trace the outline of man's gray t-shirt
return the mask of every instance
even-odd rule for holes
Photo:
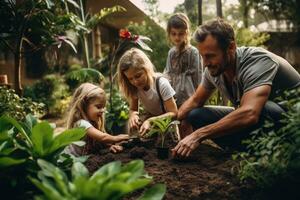
[[[236,49],[236,75],[231,89],[227,88],[223,74],[216,77],[212,77],[206,67],[203,78],[201,84],[208,90],[213,90],[216,88],[228,98],[232,102],[234,106],[238,106],[243,94],[248,91],[256,87],[263,85],[272,85],[271,93],[269,99],[271,100],[273,99],[284,91],[288,89],[294,88],[300,85],[300,76],[298,72],[283,58],[272,53],[262,48],[256,47],[241,47]]]

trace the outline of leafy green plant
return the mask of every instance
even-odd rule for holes
[[[18,122],[13,118],[6,116],[0,116],[0,178],[1,195],[7,196],[5,195],[7,194],[17,199],[24,199],[28,193],[29,197],[25,199],[31,199],[33,190],[32,185],[27,178],[28,174],[35,176],[38,169],[37,159],[42,158],[47,160],[61,167],[62,169],[67,170],[72,164],[75,159],[69,155],[61,153],[66,146],[75,141],[78,141],[84,134],[84,130],[80,129],[73,129],[65,131],[57,135],[54,136],[53,129],[48,122],[42,122],[38,123],[36,119],[28,115],[24,121],[25,122]]]
[[[239,47],[240,46],[259,46],[263,47],[264,44],[270,39],[270,35],[267,33],[262,33],[254,32],[247,28],[238,28],[236,25],[235,27],[236,37],[236,41]]]
[[[160,136],[161,140],[161,145],[162,149],[164,147],[165,139],[166,136],[170,127],[173,125],[178,125],[180,122],[176,120],[174,121],[172,121],[171,117],[165,117],[163,118],[157,118],[153,120],[151,120],[151,129],[147,134],[147,136],[151,136],[155,134],[158,134]]]
[[[300,94],[300,90],[292,91],[293,98],[285,102],[287,106],[288,104],[289,110],[282,121],[283,126],[278,128],[274,123],[266,122],[262,128],[256,131],[251,139],[245,142],[247,145],[247,152],[243,152],[235,155],[235,158],[240,158],[239,177],[242,181],[247,180],[253,180],[261,187],[270,187],[284,179],[288,179],[290,183],[297,181],[300,176],[300,109],[300,104],[299,100]]]
[[[112,108],[109,104],[108,106],[111,107],[111,111],[106,112],[105,116],[106,118],[105,123],[106,121],[106,130],[111,133],[115,133],[119,131],[118,129],[123,128],[126,124],[129,117],[128,115],[129,111],[129,108],[127,102],[122,98],[121,94],[117,91],[116,91],[111,95],[113,95],[112,98],[113,107]]]
[[[14,57],[15,73],[14,75],[16,91],[19,96],[22,92],[21,72],[23,57],[33,52],[44,48],[53,45],[61,46],[63,42],[71,46],[76,51],[74,46],[66,36],[63,36],[66,31],[71,29],[74,25],[72,27],[72,22],[73,16],[70,14],[65,14],[64,11],[65,5],[70,2],[75,2],[72,0],[66,0],[57,1],[51,0],[43,1],[29,0],[23,1],[5,0],[0,2],[0,20],[1,18],[0,27],[1,31],[0,36],[0,48],[13,52]],[[77,26],[78,30],[83,27]]]
[[[23,120],[27,114],[32,114],[38,117],[44,114],[45,110],[45,108],[44,104],[40,103],[33,102],[32,100],[28,98],[20,97],[16,94],[14,90],[5,88],[6,87],[0,87],[0,116],[4,115],[8,115],[17,119],[18,120]]]
[[[69,72],[65,77],[66,82],[72,90],[78,87],[81,83],[88,82],[99,84],[104,80],[104,77],[98,70],[90,68],[82,68],[84,69],[79,69]]]
[[[24,95],[25,97],[29,97],[35,101],[44,103],[46,106],[48,115],[58,115],[63,113],[63,110],[56,110],[53,108],[58,107],[60,107],[56,105],[62,103],[59,101],[67,99],[70,95],[69,89],[67,85],[66,85],[63,77],[57,74],[49,74],[51,75],[47,75],[33,85],[31,86],[27,86],[24,91]]]
[[[31,181],[42,191],[43,195],[37,198],[42,199],[54,200],[61,199],[86,199],[116,200],[134,191],[146,187],[152,180],[152,178],[146,175],[144,171],[144,164],[142,160],[138,160],[132,161],[122,166],[121,162],[119,161],[112,162],[103,166],[99,169],[91,176],[90,176],[88,171],[84,165],[80,163],[74,163],[72,170],[72,178],[68,180],[68,177],[62,170],[43,160],[38,160],[38,163],[42,170],[38,174],[38,179],[30,177]],[[139,200],[158,200],[163,198],[166,188],[163,184],[157,184],[148,190]]]

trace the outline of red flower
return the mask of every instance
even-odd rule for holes
[[[119,36],[124,39],[131,39],[131,33],[126,29],[120,29]]]

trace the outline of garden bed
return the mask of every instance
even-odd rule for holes
[[[115,154],[109,153],[106,149],[98,154],[91,155],[86,163],[86,165],[91,172],[95,171],[101,166],[111,161],[120,160],[123,162],[128,162],[133,159],[142,159],[145,163],[145,169],[149,175],[153,176],[155,183],[165,183],[167,187],[167,192],[164,199],[168,200],[207,199],[249,199],[251,188],[249,185],[241,185],[237,179],[236,175],[232,175],[232,168],[236,166],[238,163],[232,160],[230,154],[225,152],[222,150],[207,144],[202,144],[191,156],[190,158],[183,160],[170,158],[166,160],[161,160],[157,158],[155,148],[151,149],[139,146],[134,147],[130,149],[125,149],[123,153]]]

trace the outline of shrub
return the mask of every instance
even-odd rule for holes
[[[120,161],[112,162],[103,166],[99,169],[91,176],[90,176],[88,171],[84,165],[80,163],[75,163],[72,168],[72,178],[68,180],[68,176],[61,170],[50,163],[39,159],[38,163],[42,170],[39,173],[39,180],[31,177],[31,181],[42,191],[43,196],[38,196],[42,199],[54,200],[61,199],[73,199],[108,200],[112,199],[116,200],[134,191],[146,187],[153,179],[144,173],[144,164],[142,160],[138,160],[132,161],[122,166]],[[159,184],[154,186],[145,192],[144,196],[139,199],[141,200],[159,200],[163,198],[166,189],[164,185]]]
[[[37,82],[32,86],[27,86],[24,91],[24,96],[29,97],[35,101],[40,102],[45,104],[48,112],[47,114],[54,115],[58,115],[62,114],[65,110],[58,110],[53,108],[59,108],[60,106],[56,104],[61,104],[61,100],[65,100],[70,95],[68,86],[64,83],[64,80],[62,76],[56,74],[52,74],[46,76],[41,80]]]
[[[300,89],[296,92],[294,91],[290,93],[295,97],[285,102],[290,109],[285,115],[284,119],[282,120],[283,126],[279,129],[274,123],[266,122],[262,128],[256,131],[256,132],[251,139],[245,142],[247,145],[247,152],[243,152],[237,155],[240,159],[239,177],[242,181],[247,180],[253,180],[261,187],[270,187],[283,179],[287,179],[291,182],[300,181],[296,180],[300,177],[300,104],[299,100],[300,94]]]
[[[29,98],[24,98],[20,97],[16,94],[14,90],[5,88],[6,87],[0,87],[0,116],[5,115],[7,115],[13,117],[18,120],[23,120],[27,114],[32,114],[37,117],[41,116],[45,113],[45,108],[44,104],[40,103],[37,103],[33,101]]]
[[[77,88],[80,84],[87,82],[98,84],[100,84],[104,79],[103,75],[97,70],[96,69],[88,68],[81,68],[83,69],[79,69],[71,71],[65,76],[65,80],[67,84],[71,90],[72,91]]]
[[[0,120],[0,179],[1,195],[7,196],[8,195],[13,197],[13,199],[24,199],[27,193],[31,198],[27,198],[32,200],[32,193],[33,190],[32,185],[27,178],[28,175],[36,176],[37,170],[38,170],[37,159],[42,158],[59,166],[64,170],[70,168],[73,162],[73,157],[66,154],[61,153],[66,146],[75,141],[78,141],[84,134],[84,130],[80,129],[67,130],[57,135],[54,136],[53,129],[48,122],[42,122],[38,123],[36,119],[28,115],[24,122],[18,122],[13,118],[6,116],[2,116]]]

